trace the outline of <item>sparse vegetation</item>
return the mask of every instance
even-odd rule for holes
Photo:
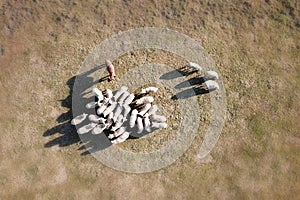
[[[300,4],[295,0],[240,1],[227,2],[217,1],[104,1],[100,3],[91,0],[85,1],[13,1],[5,0],[0,2],[0,131],[0,199],[140,199],[144,198],[151,199],[294,199],[300,195],[299,166],[300,125],[299,121],[300,47]],[[118,32],[144,26],[165,27],[181,32],[195,39],[206,49],[216,62],[226,88],[228,112],[225,126],[217,145],[206,160],[198,160],[196,156],[209,123],[210,98],[205,95],[198,96],[201,112],[199,134],[186,153],[170,166],[161,170],[144,174],[131,174],[119,172],[105,166],[90,155],[80,155],[86,152],[69,122],[72,117],[71,106],[72,100],[71,96],[72,81],[83,61],[95,46]],[[179,68],[187,62],[176,55],[158,50],[149,49],[130,52],[114,61],[117,74],[125,73],[133,67],[143,64],[155,62],[165,64],[175,69]],[[143,151],[147,148],[155,149],[155,143],[146,140],[139,143],[126,143],[122,148]],[[113,83],[106,83],[99,87],[112,88]],[[169,99],[159,102],[163,105],[170,104]],[[168,90],[162,89],[162,95],[170,95]],[[172,139],[171,135],[164,139]]]
[[[264,127],[264,125],[268,124],[268,122],[263,115],[263,113],[259,112],[255,114],[254,114],[250,120],[250,126],[252,131],[251,131],[255,136],[258,140],[262,140],[263,138],[267,137],[267,132]]]

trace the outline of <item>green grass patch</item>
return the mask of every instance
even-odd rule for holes
[[[294,129],[295,125],[294,125],[292,120],[288,119],[284,118],[286,119],[279,119],[277,123],[276,123],[278,127],[279,131],[280,129],[283,130],[285,132],[287,132],[292,133]]]
[[[260,154],[252,149],[250,148],[243,148],[243,151],[244,155],[245,155],[252,160],[256,160],[259,156]]]
[[[268,120],[267,120],[262,112],[259,112],[252,116],[252,118],[250,120],[250,124],[251,132],[254,134],[255,138],[259,140],[263,140],[264,138],[267,134],[267,129],[266,131],[265,127],[268,123],[269,125]]]

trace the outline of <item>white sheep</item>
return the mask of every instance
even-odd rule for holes
[[[112,103],[113,102],[112,99],[111,99],[104,97],[104,100],[103,98],[102,104],[104,104],[108,105]]]
[[[126,86],[122,86],[115,94],[113,98],[114,98],[114,99],[116,102],[118,98],[126,91],[127,91],[128,88]]]
[[[147,94],[152,92],[155,93],[159,90],[158,89],[157,87],[147,87],[149,88],[142,89],[141,94]]]
[[[123,123],[127,121],[127,118],[123,115],[122,114],[123,118],[121,120],[122,124]]]
[[[96,125],[94,129],[92,130],[92,134],[96,135],[99,134],[100,134],[105,130],[106,126],[103,124],[99,124],[101,125]]]
[[[199,71],[203,70],[202,69],[202,67],[198,64],[193,62],[189,62],[187,65],[188,67],[193,68]]]
[[[155,100],[154,99],[152,96],[146,96],[144,97],[143,97],[137,100],[136,103],[137,105],[151,103]]]
[[[158,108],[158,106],[157,105],[153,105],[149,110],[148,112],[149,116],[155,114],[157,112]]]
[[[108,136],[109,139],[113,139],[114,138],[114,134],[112,133],[111,132]]]
[[[117,119],[116,122],[123,122],[123,120],[124,116],[121,114],[120,114]]]
[[[107,105],[106,104],[102,104],[97,110],[97,114],[100,115],[102,114],[107,107]]]
[[[117,107],[114,113],[114,118],[113,119],[115,123],[117,120],[117,119],[122,112],[123,108],[123,106],[122,105],[118,103]]]
[[[122,94],[122,96],[118,99],[118,103],[123,104],[124,100],[128,97],[129,97],[130,93],[126,91]]]
[[[143,130],[143,118],[139,117],[138,116],[136,122],[137,120],[137,129],[138,127],[137,133],[140,134]]]
[[[109,134],[108,137],[110,139],[115,138],[113,137],[117,137],[121,135],[125,132],[126,128],[122,126],[123,127],[118,128],[115,132],[114,130],[114,133]]]
[[[204,79],[207,80],[215,80],[219,79],[218,73],[214,71],[206,71],[204,74]]]
[[[138,115],[143,116],[144,116],[151,107],[151,105],[152,104],[149,103],[145,104],[145,105],[140,111],[138,114]]]
[[[114,140],[111,141],[111,143],[115,144],[124,142],[129,136],[131,134],[129,132],[125,131],[123,134]]]
[[[123,124],[123,116],[124,115],[120,114],[115,122],[114,126],[111,128],[111,131],[115,131],[120,128]]]
[[[96,115],[90,114],[88,117],[91,122],[97,123],[104,124],[106,120],[103,118]]]
[[[108,114],[106,122],[106,128],[108,129],[113,123],[113,116],[114,116],[113,112],[112,112]]]
[[[107,99],[111,99],[113,97],[113,93],[110,89],[106,89],[106,90],[105,94],[106,92],[105,96]]]
[[[104,97],[101,91],[97,88],[93,88],[93,90],[92,90],[95,95],[95,97],[96,95],[99,100],[100,101],[102,101]]]
[[[127,117],[131,110],[131,107],[129,105],[125,104],[124,106],[124,110],[123,108],[124,112],[123,115],[126,120],[124,121],[127,121]]]
[[[82,127],[77,130],[78,135],[79,134],[83,134],[86,133],[90,131],[94,128],[96,128],[94,127],[98,124],[92,122],[92,123],[89,124]]]
[[[122,135],[118,137],[119,141],[119,143],[123,142],[129,137],[130,133],[126,131],[122,134]]]
[[[121,135],[125,132],[126,128],[122,126],[123,127],[121,127],[115,131],[113,135],[115,136],[113,137],[117,137]]]
[[[219,87],[218,83],[212,80],[208,80],[204,82],[203,85],[210,91],[218,90],[219,88]]]
[[[157,123],[165,122],[166,121],[166,117],[161,115],[157,115],[155,114],[153,115],[152,115],[149,117],[152,122],[159,122]]]
[[[149,118],[149,114],[147,113],[146,113],[143,120],[144,122],[144,127],[147,132],[151,132],[151,123]]]
[[[84,113],[83,114],[76,116],[73,120],[72,118],[71,124],[73,125],[77,125],[84,121],[88,115],[89,114]]]
[[[135,124],[137,117],[138,112],[135,108],[134,110],[132,110],[129,122],[130,128],[133,128]]]
[[[98,102],[93,101],[88,103],[87,103],[85,107],[88,109],[95,108],[96,106],[97,104],[98,106]]]
[[[109,113],[113,112],[113,110],[117,107],[117,103],[115,102],[112,103],[112,104],[105,109],[103,113],[104,117],[106,117]]]
[[[130,94],[124,101],[125,106],[126,105],[130,105],[128,104],[132,103],[133,99],[134,101],[135,95],[134,94]]]
[[[167,128],[167,124],[164,122],[162,123],[152,122],[152,127],[155,128],[159,129],[162,128]]]
[[[95,103],[97,103],[96,106],[97,104],[99,108],[100,107],[104,104],[103,101],[99,101]]]
[[[107,119],[108,120],[110,120],[111,119],[112,121],[114,114],[113,112],[112,112],[108,114]]]

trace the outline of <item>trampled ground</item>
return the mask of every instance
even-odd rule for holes
[[[210,1],[107,1],[100,3],[93,1],[10,1],[1,1],[0,16],[0,131],[0,199],[81,199],[85,198],[104,199],[288,199],[295,199],[299,196],[300,148],[299,122],[300,52],[300,4],[295,0],[236,1],[230,2]],[[88,54],[101,42],[119,32],[144,26],[167,28],[186,34],[199,42],[213,58],[222,76],[226,88],[228,113],[225,126],[217,145],[205,160],[197,160],[196,155],[204,135],[199,129],[199,135],[185,154],[169,167],[151,173],[141,174],[130,174],[113,170],[100,163],[83,148],[74,128],[68,123],[72,116],[71,109],[71,89],[80,66]],[[136,64],[157,61],[178,69],[184,61],[173,55],[154,50],[134,52],[117,60],[116,64],[132,67]],[[137,146],[137,150],[144,147],[155,148],[151,142],[145,142],[144,146]],[[209,104],[209,98],[203,94],[198,100]],[[170,104],[159,96],[161,106]],[[162,90],[161,96],[171,96],[168,91]],[[125,143],[121,148],[130,148],[130,140],[127,147]]]

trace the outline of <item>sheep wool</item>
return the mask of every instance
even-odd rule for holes
[[[188,67],[193,68],[199,71],[203,70],[202,69],[202,67],[198,64],[193,62],[189,62],[187,65]]]
[[[142,89],[141,94],[145,94],[153,92],[154,93],[155,93],[159,90],[158,89],[157,87],[147,87],[149,88]]]
[[[124,142],[128,137],[129,137],[130,133],[125,131],[123,134],[114,140],[111,141],[111,143],[115,144]]]
[[[149,110],[148,112],[149,116],[155,114],[157,112],[158,108],[158,106],[157,105],[153,105]]]
[[[125,104],[124,107],[124,114],[123,114],[125,119],[127,120],[127,117],[131,110],[131,107],[130,106]]]
[[[93,88],[92,91],[99,100],[100,101],[102,101],[104,97],[101,91],[97,88]]]
[[[77,134],[83,134],[87,133],[93,129],[97,124],[92,122],[93,123],[91,123],[80,128],[79,128],[77,132],[79,133]]]
[[[167,124],[164,122],[162,123],[152,122],[152,127],[155,128],[159,129],[162,128],[167,128]]]
[[[137,105],[151,103],[155,100],[154,99],[152,96],[145,96],[147,97],[143,97],[137,100],[136,103]]]
[[[109,139],[113,139],[114,138],[114,134],[112,133],[111,132],[108,136]]]
[[[145,104],[145,105],[140,111],[138,114],[141,116],[144,116],[149,109],[151,108],[151,104],[149,103]]]
[[[112,111],[111,113],[109,113],[107,117],[107,121],[112,120],[113,120],[114,114]]]
[[[105,119],[96,115],[90,114],[88,117],[88,118],[91,122],[98,123],[104,123],[105,121]]]
[[[125,99],[124,104],[127,105],[131,103],[132,103],[133,99],[134,101],[135,95],[133,94],[131,94]]]
[[[96,135],[99,134],[100,134],[105,130],[106,126],[103,124],[99,124],[101,125],[96,125],[96,127],[92,130],[92,134]]]
[[[147,132],[151,132],[151,123],[149,118],[149,114],[147,113],[146,112],[144,119],[143,118],[144,123],[144,127]]]
[[[219,88],[219,87],[218,83],[212,80],[208,80],[204,82],[203,85],[210,91],[218,90]]]
[[[113,123],[113,112],[111,112],[108,116],[106,122],[106,128],[108,129]]]
[[[115,102],[112,103],[112,104],[105,109],[103,113],[104,117],[105,117],[109,114],[117,107],[117,103]]]
[[[215,80],[219,79],[218,73],[214,71],[206,71],[204,74],[204,79],[207,80]]]
[[[73,125],[77,125],[84,121],[86,118],[88,114],[84,113],[80,115],[71,120],[71,124]]]
[[[113,96],[113,94],[111,90],[110,89],[106,89],[106,95],[105,95],[107,99],[111,99]]]
[[[123,124],[123,116],[121,113],[116,120],[114,126],[110,129],[113,131],[115,131],[120,128]]]
[[[161,122],[165,122],[166,121],[166,117],[161,115],[158,115],[154,114],[156,115],[152,115],[151,114],[150,119],[152,122],[156,122],[160,123]]]
[[[127,91],[128,88],[124,86],[123,86],[118,90],[117,91],[114,96],[115,97],[113,97],[116,102],[120,96],[126,91]]]
[[[118,103],[117,107],[114,113],[114,118],[113,119],[115,123],[117,120],[117,119],[122,112],[123,108],[123,106],[122,105]]]
[[[84,134],[90,132],[94,135],[102,134],[106,129],[111,133],[107,136],[113,144],[124,142],[127,139],[133,130],[134,130],[139,134],[144,131],[151,132],[152,128],[158,129],[167,127],[166,121],[166,117],[156,114],[159,106],[151,104],[155,99],[151,96],[145,96],[144,94],[154,93],[158,91],[158,88],[154,87],[148,87],[143,89],[140,93],[136,95],[128,92],[128,88],[123,85],[120,89],[113,93],[109,88],[102,92],[97,88],[93,88],[92,92],[96,95],[95,101],[89,103],[84,106],[88,109],[96,108],[96,114],[89,114],[84,113],[71,120],[71,125],[76,125],[82,123],[87,117],[90,123],[77,129],[78,134]],[[108,66],[112,65],[109,60]],[[210,81],[205,84],[209,85]],[[133,129],[136,125],[138,128]],[[128,132],[126,128],[130,129]]]
[[[124,133],[126,129],[125,127],[121,127],[114,132],[114,137],[117,137]]]
[[[119,97],[118,103],[123,104],[124,100],[130,95],[129,92],[125,91],[120,98]]]
[[[137,117],[138,112],[135,108],[131,113],[130,119],[129,122],[130,128],[133,128],[135,124]]]
[[[107,107],[107,105],[106,104],[102,104],[101,107],[100,106],[97,110],[97,114],[100,115],[102,114]]]
[[[85,107],[88,109],[95,108],[98,103],[93,101],[94,102],[91,102],[87,103]]]
[[[137,129],[138,127],[137,133],[140,134],[143,130],[143,119],[141,117],[137,117]]]

